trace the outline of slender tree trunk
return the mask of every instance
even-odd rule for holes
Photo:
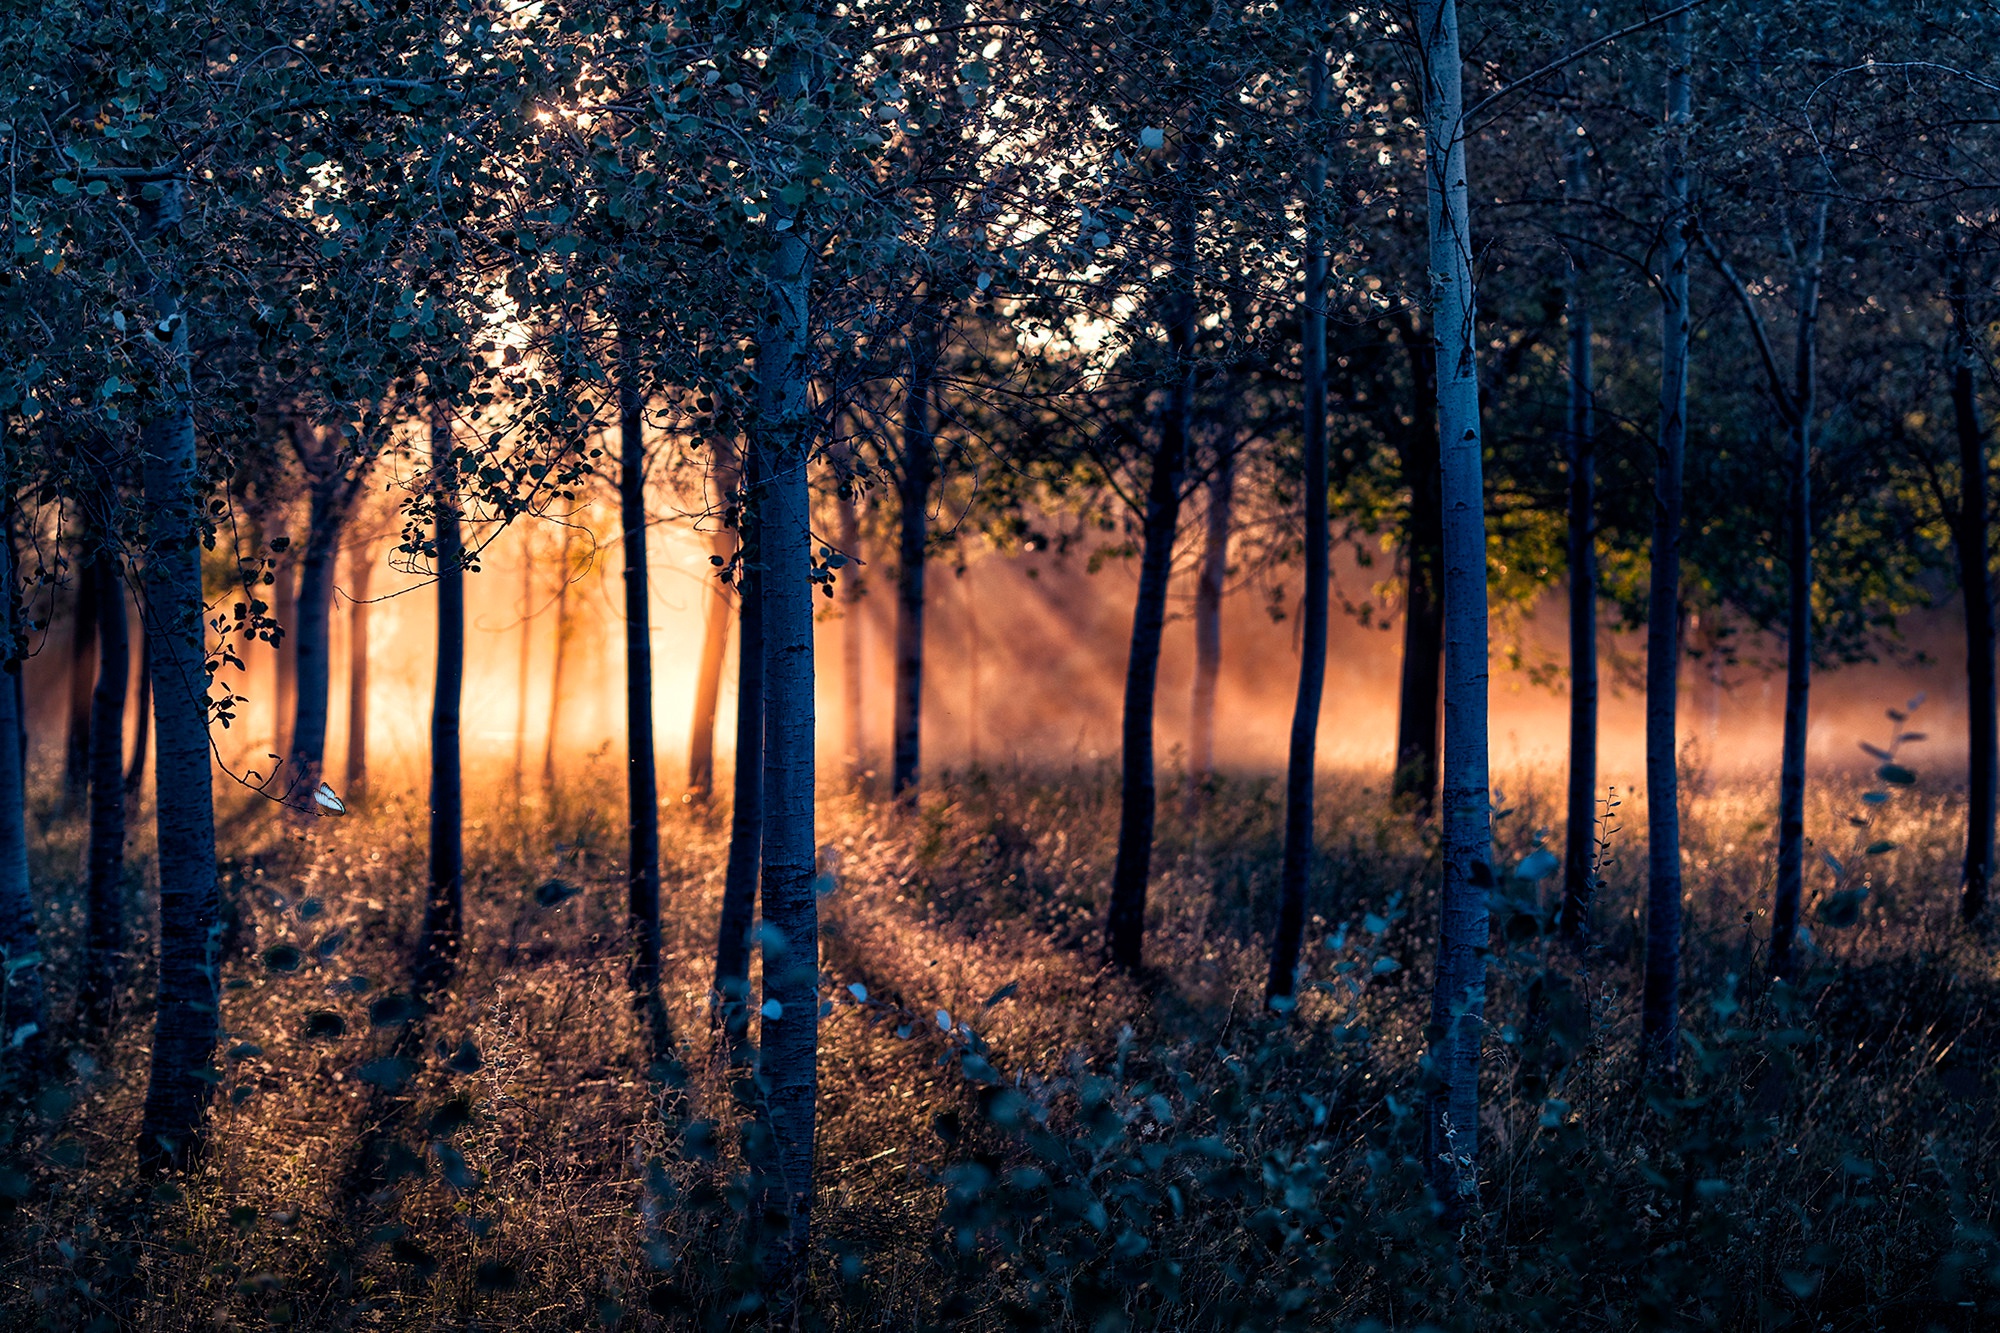
[[[295,673],[294,707],[287,766],[287,790],[293,797],[307,795],[317,788],[323,777],[330,702],[331,631],[330,618],[338,545],[347,514],[340,477],[312,488],[307,538],[297,569],[297,597],[291,611],[296,629],[288,632],[287,641],[292,644]]]
[[[1326,665],[1330,584],[1326,400],[1326,296],[1328,267],[1325,238],[1325,160],[1315,152],[1307,164],[1304,292],[1301,307],[1303,385],[1304,605],[1300,672],[1289,746],[1280,911],[1267,984],[1267,1005],[1288,1009],[1294,1001],[1312,862],[1316,744]],[[1310,64],[1312,115],[1316,128],[1325,115],[1327,99],[1324,55],[1315,49]]]
[[[356,549],[350,559],[349,661],[348,678],[348,728],[343,801],[360,809],[367,801],[368,679],[370,594],[373,566],[370,548],[365,544]]]
[[[419,995],[430,996],[445,985],[455,965],[462,931],[463,858],[462,853],[461,713],[464,666],[464,568],[452,426],[447,405],[438,402],[432,409],[431,462],[436,509],[437,651],[434,700],[430,726],[429,878],[415,973]]]
[[[1595,543],[1595,436],[1592,325],[1580,253],[1570,253],[1566,297],[1568,367],[1565,430],[1569,470],[1568,518],[1569,640],[1571,666],[1569,762],[1563,896],[1559,924],[1560,938],[1577,947],[1589,937],[1589,909],[1595,892],[1597,840],[1596,803],[1598,756],[1597,562]],[[1576,199],[1587,194],[1588,145],[1581,135],[1572,134],[1567,194]],[[1681,272],[1686,270],[1685,240],[1681,240]]]
[[[623,532],[626,671],[628,808],[628,918],[633,950],[630,981],[635,997],[650,1017],[657,1017],[661,946],[659,813],[652,705],[653,692],[645,494],[644,396],[640,380],[639,351],[627,329],[619,330],[620,477],[619,488]]]
[[[1406,317],[1397,324],[1411,363],[1413,424],[1398,437],[1401,468],[1411,499],[1404,539],[1406,606],[1399,692],[1397,759],[1391,795],[1411,803],[1419,819],[1428,819],[1433,812],[1439,777],[1440,714],[1445,627],[1443,580],[1444,507],[1440,488],[1442,472],[1437,414],[1437,361],[1435,345]]]
[[[84,808],[89,785],[91,704],[96,672],[98,605],[101,596],[95,563],[87,553],[79,552],[77,559],[76,601],[74,606],[69,665],[69,703],[63,773],[61,809],[66,817]]]
[[[1191,820],[1199,814],[1205,790],[1213,778],[1216,707],[1222,656],[1222,604],[1228,569],[1228,548],[1231,535],[1236,456],[1233,452],[1221,461],[1209,481],[1203,559],[1198,577],[1194,606],[1194,622],[1196,654],[1190,720],[1190,740],[1184,815]]]
[[[1486,894],[1496,883],[1490,861],[1491,805],[1488,777],[1488,606],[1480,410],[1458,24],[1454,0],[1418,0],[1418,35],[1425,57],[1426,178],[1444,518],[1445,682],[1445,748],[1442,767],[1443,863],[1440,934],[1431,1018],[1435,1088],[1427,1099],[1427,1161],[1434,1190],[1450,1214],[1474,1205],[1478,1178],[1479,1074],[1489,933]]]
[[[1795,946],[1802,899],[1804,844],[1803,826],[1812,642],[1812,530],[1810,474],[1812,451],[1812,421],[1816,408],[1816,327],[1827,204],[1822,195],[1797,283],[1794,384],[1790,407],[1790,488],[1787,541],[1789,558],[1785,711],[1781,755],[1778,866],[1773,912],[1772,971],[1775,977],[1791,978],[1796,966]]]
[[[1175,265],[1180,288],[1169,330],[1169,352],[1173,377],[1147,495],[1142,534],[1141,567],[1130,642],[1123,705],[1120,827],[1106,926],[1106,952],[1113,965],[1130,974],[1142,967],[1145,912],[1157,805],[1154,734],[1158,671],[1175,541],[1178,533],[1182,482],[1187,465],[1194,376],[1194,347],[1198,300],[1195,284],[1195,225],[1191,200],[1176,224]]]
[[[925,583],[929,509],[938,469],[931,415],[932,377],[938,355],[936,317],[926,304],[914,319],[909,339],[909,366],[903,420],[902,465],[899,476],[899,555],[895,657],[892,794],[899,796],[911,791],[919,781],[924,650]]]
[[[44,1020],[39,937],[28,857],[25,780],[18,695],[10,680],[0,680],[0,1008],[0,1068],[10,1072],[38,1055],[44,1044],[37,1037]],[[12,541],[0,545],[0,606],[7,611],[5,672],[18,680],[24,646],[13,616],[17,595]],[[12,495],[12,446],[0,426],[0,469],[4,469],[4,489]]]
[[[741,553],[736,582],[739,607],[738,701],[735,721],[733,800],[723,899],[720,913],[714,998],[732,1064],[741,1063],[748,1034],[749,972],[763,834],[764,746],[765,731],[763,557],[758,534],[758,514],[763,492],[757,447],[743,450],[737,525]]]
[[[106,546],[95,554],[98,601],[98,676],[92,698],[90,813],[86,897],[88,914],[85,1007],[100,1028],[111,1018],[122,982],[124,944],[123,889],[126,824],[124,758],[124,719],[131,663],[123,581],[117,554]]]
[[[571,621],[570,594],[573,529],[565,526],[561,547],[555,607],[555,621],[550,692],[541,779],[544,804],[552,813],[556,794],[556,766],[569,639],[572,631]]]
[[[778,233],[766,270],[769,310],[756,347],[757,419],[762,491],[758,504],[758,553],[761,559],[766,696],[762,849],[763,973],[758,1082],[769,1140],[757,1184],[763,1260],[771,1287],[792,1288],[801,1278],[809,1241],[816,1118],[819,953],[815,869],[815,747],[812,549],[808,467],[812,443],[809,389],[812,355],[809,309],[813,253],[798,229]],[[802,73],[807,55],[788,51],[777,85],[781,101],[801,96],[813,82]]]
[[[836,498],[839,549],[849,562],[837,574],[836,589],[841,609],[841,638],[843,709],[843,747],[851,784],[860,785],[865,767],[863,721],[863,619],[861,602],[860,525],[850,477],[842,476]]]
[[[152,704],[151,675],[151,640],[141,619],[139,638],[139,657],[136,681],[136,702],[134,712],[134,735],[131,756],[125,772],[125,789],[128,796],[136,795],[141,787],[148,757]]]
[[[274,559],[273,614],[280,628],[280,636],[273,650],[274,674],[274,724],[272,751],[281,757],[292,752],[293,723],[298,703],[298,570],[289,548]]]
[[[728,586],[719,579],[710,582],[706,589],[703,640],[699,662],[690,742],[688,794],[695,803],[706,805],[714,787],[715,735],[732,612],[732,597]],[[720,530],[711,538],[714,557],[727,563],[735,555],[735,544],[728,533]]]
[[[156,750],[155,797],[159,886],[158,985],[149,1082],[139,1130],[139,1162],[145,1172],[184,1167],[198,1150],[213,1077],[211,1062],[219,1030],[217,971],[218,908],[201,561],[202,499],[192,407],[188,394],[188,330],[170,281],[149,282],[158,324],[172,328],[173,393],[141,431],[144,497],[148,518],[145,618],[150,649]],[[178,230],[185,186],[173,180],[159,200],[140,203],[140,230],[151,237]]]
[[[1988,483],[1984,425],[1980,419],[1962,273],[1954,272],[1954,303],[1961,340],[1952,379],[1952,398],[1961,469],[1960,508],[1955,527],[1966,637],[1968,688],[1968,794],[1966,840],[1960,908],[1963,919],[1970,922],[1984,913],[1993,871],[1995,841],[1996,787],[2000,785],[2000,737],[1996,733],[1995,639],[1987,528]]]
[[[518,812],[525,802],[525,757],[529,720],[529,687],[531,676],[533,602],[534,598],[533,564],[530,546],[530,528],[522,523],[520,531],[522,545],[521,554],[522,595],[517,668],[517,703],[512,768],[514,804]]]
[[[1688,274],[1690,235],[1686,141],[1691,128],[1690,89],[1691,54],[1686,16],[1668,20],[1667,131],[1663,146],[1663,187],[1670,213],[1662,285],[1662,359],[1659,438],[1656,450],[1647,644],[1646,754],[1648,822],[1648,891],[1640,1053],[1649,1073],[1664,1078],[1675,1073],[1678,1056],[1678,995],[1682,924],[1682,895],[1677,742],[1678,673],[1681,653],[1680,558],[1683,465],[1687,427],[1689,331]]]

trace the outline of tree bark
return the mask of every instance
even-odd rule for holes
[[[1190,735],[1185,814],[1190,821],[1199,814],[1207,786],[1213,780],[1216,708],[1222,657],[1222,604],[1228,569],[1228,549],[1232,527],[1236,454],[1232,452],[1220,461],[1208,484],[1203,560],[1198,577],[1193,611],[1196,653],[1190,719]]]
[[[364,806],[368,796],[367,735],[369,719],[368,702],[368,676],[370,593],[373,567],[370,549],[365,544],[355,550],[350,558],[349,662],[348,675],[348,728],[343,801],[357,808]]]
[[[1979,414],[1964,277],[1954,270],[1952,295],[1959,340],[1951,390],[1961,473],[1960,506],[1954,529],[1965,624],[1968,686],[1968,793],[1966,842],[1960,904],[1961,917],[1969,923],[1985,911],[1994,864],[1996,792],[2000,787],[2000,737],[1996,732],[1995,639],[1987,519],[1989,502],[1985,433]]]
[[[331,663],[330,617],[338,548],[352,499],[360,482],[338,476],[314,484],[310,495],[307,539],[298,563],[297,596],[290,612],[297,627],[292,633],[295,697],[287,764],[289,797],[309,797],[322,781],[330,707]]]
[[[0,1008],[0,1059],[9,1071],[35,1058],[45,1044],[35,1035],[41,1031],[44,1019],[39,937],[28,857],[25,780],[18,693],[12,683],[20,677],[23,643],[13,615],[17,597],[12,541],[0,543],[0,607],[7,609],[5,668],[8,679],[0,679]],[[0,467],[6,470],[5,490],[12,491],[11,447],[0,427]]]
[[[699,662],[690,740],[688,794],[694,803],[706,805],[714,788],[715,734],[732,611],[731,589],[719,579],[710,582],[706,588],[703,641]],[[735,555],[735,545],[726,531],[718,531],[711,539],[714,557],[727,563]]]
[[[544,805],[552,814],[556,793],[556,768],[568,643],[572,631],[570,601],[571,565],[573,529],[565,525],[560,549],[552,660],[550,694],[541,777],[541,785]]]
[[[1406,314],[1395,324],[1412,366],[1412,425],[1397,436],[1399,460],[1411,500],[1403,540],[1406,589],[1403,646],[1399,687],[1397,757],[1391,795],[1410,803],[1419,819],[1428,819],[1433,812],[1439,777],[1440,714],[1445,627],[1442,595],[1444,524],[1437,412],[1437,359],[1434,345]]]
[[[1489,932],[1486,894],[1496,883],[1490,861],[1491,805],[1488,776],[1488,605],[1479,389],[1458,24],[1455,0],[1418,0],[1418,38],[1424,54],[1426,181],[1442,479],[1445,623],[1445,745],[1442,769],[1442,885],[1440,931],[1431,1017],[1434,1089],[1427,1098],[1427,1162],[1434,1190],[1450,1216],[1475,1205],[1478,1179],[1479,1073]]]
[[[1796,938],[1802,903],[1804,838],[1803,825],[1813,621],[1811,488],[1812,420],[1816,407],[1816,328],[1827,205],[1823,196],[1816,208],[1813,229],[1797,281],[1794,381],[1788,411],[1790,429],[1786,693],[1781,757],[1779,835],[1771,960],[1773,976],[1790,979],[1796,968]]]
[[[899,555],[895,652],[892,795],[900,796],[912,790],[919,781],[924,648],[925,583],[929,509],[938,469],[931,413],[932,378],[938,354],[936,317],[927,304],[920,306],[909,335],[909,368],[903,419],[902,465],[899,474]]]
[[[749,970],[763,834],[765,705],[764,670],[763,552],[757,531],[762,490],[758,448],[744,449],[741,466],[737,529],[740,553],[736,583],[739,608],[738,702],[735,721],[733,799],[724,891],[719,924],[714,999],[732,1064],[740,1063],[748,1036]]]
[[[124,757],[124,721],[131,663],[123,581],[117,553],[102,545],[94,556],[98,587],[98,675],[93,693],[91,727],[90,819],[87,864],[87,962],[85,972],[85,1009],[100,1028],[111,1019],[123,978],[123,890],[126,820]]]
[[[859,788],[865,769],[863,719],[863,618],[861,602],[860,523],[850,474],[840,476],[836,498],[839,552],[848,561],[837,574],[836,591],[841,610],[841,653],[843,749],[850,782]]]
[[[1175,293],[1167,331],[1172,375],[1159,445],[1149,481],[1142,530],[1141,563],[1123,700],[1120,827],[1106,925],[1106,954],[1114,966],[1130,974],[1142,968],[1145,913],[1157,804],[1154,733],[1158,671],[1189,444],[1194,384],[1194,350],[1198,301],[1195,272],[1196,238],[1192,199],[1187,201],[1174,229]]]
[[[286,757],[292,750],[293,725],[298,704],[298,570],[289,547],[274,558],[273,571],[272,613],[281,631],[273,649],[274,675],[274,727],[272,749],[275,754]]]
[[[763,977],[757,1084],[770,1141],[757,1184],[763,1262],[770,1286],[787,1289],[802,1278],[813,1202],[813,1161],[816,1121],[819,947],[815,879],[815,730],[812,550],[808,468],[811,450],[811,334],[809,322],[812,252],[798,228],[779,232],[767,264],[766,289],[770,305],[756,346],[757,448],[761,453],[758,540],[761,560],[766,697],[762,849]],[[796,50],[785,53],[777,86],[781,105],[804,96],[813,81],[803,74],[808,55]]]
[[[661,946],[659,813],[652,705],[653,692],[645,492],[644,398],[637,345],[625,327],[619,330],[620,479],[619,486],[624,559],[623,578],[625,620],[628,807],[628,922],[632,940],[630,983],[636,1000],[651,1020],[657,1017]]]
[[[1294,1001],[1312,862],[1316,744],[1326,665],[1330,584],[1326,394],[1326,296],[1328,267],[1325,234],[1325,161],[1316,152],[1307,164],[1304,292],[1301,306],[1303,390],[1304,601],[1301,663],[1288,754],[1285,828],[1279,915],[1267,985],[1267,1005],[1288,1009]],[[1313,121],[1316,127],[1325,114],[1327,99],[1324,57],[1316,49],[1311,58],[1309,80]]]
[[[213,1086],[211,1063],[219,1028],[216,944],[218,909],[201,561],[202,497],[188,380],[188,328],[170,281],[148,278],[157,324],[169,328],[173,382],[168,397],[141,431],[143,490],[148,518],[145,615],[151,658],[155,743],[155,797],[159,886],[158,985],[150,1073],[137,1144],[140,1166],[147,1174],[187,1165],[200,1147],[204,1116]],[[186,186],[177,180],[167,183],[161,200],[140,203],[141,237],[156,238],[178,229]]]
[[[1648,606],[1646,736],[1648,831],[1648,892],[1642,993],[1641,1058],[1649,1074],[1665,1078],[1676,1072],[1678,1057],[1678,994],[1682,925],[1682,885],[1677,756],[1678,674],[1681,653],[1680,560],[1683,467],[1687,429],[1689,331],[1688,276],[1691,219],[1688,213],[1687,137],[1691,130],[1690,79],[1691,51],[1685,14],[1667,21],[1666,134],[1663,141],[1663,186],[1669,213],[1662,283],[1662,362]]]
[[[142,617],[139,628],[139,658],[136,676],[136,701],[134,709],[134,736],[131,754],[124,778],[127,797],[138,793],[142,784],[148,756],[152,704],[151,689],[151,642]]]
[[[88,795],[90,768],[90,728],[93,690],[96,671],[99,590],[95,563],[87,551],[79,550],[77,558],[76,600],[73,611],[69,664],[69,701],[62,785],[61,811],[66,817],[83,808]],[[94,540],[86,534],[84,542]]]
[[[434,699],[430,725],[429,876],[415,975],[418,995],[427,997],[444,987],[456,963],[462,929],[463,856],[462,851],[461,716],[464,663],[464,560],[457,502],[453,431],[447,404],[433,405],[431,427],[431,464],[434,499],[437,597],[437,652]]]
[[[1563,890],[1558,926],[1560,937],[1574,948],[1589,939],[1589,911],[1596,887],[1598,730],[1597,565],[1595,542],[1595,418],[1592,320],[1585,287],[1586,275],[1580,251],[1570,251],[1566,294],[1568,353],[1565,431],[1569,470],[1568,510],[1569,634],[1571,673],[1567,822]],[[1588,146],[1582,135],[1572,134],[1567,192],[1573,199],[1587,194]],[[1685,240],[1681,240],[1681,270],[1686,270]]]

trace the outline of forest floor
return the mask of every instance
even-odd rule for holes
[[[1918,787],[1863,806],[1858,784],[1813,808],[1812,970],[1796,988],[1761,982],[1771,861],[1767,786],[1693,783],[1686,814],[1685,1078],[1677,1089],[1641,1088],[1634,1061],[1644,810],[1616,808],[1590,954],[1572,961],[1535,929],[1556,880],[1512,880],[1496,933],[1479,1214],[1451,1231],[1424,1204],[1411,1144],[1428,1010],[1436,848],[1419,824],[1337,773],[1323,781],[1306,989],[1296,1015],[1273,1019],[1259,1003],[1281,854],[1282,784],[1220,779],[1192,817],[1164,783],[1144,978],[1103,972],[1095,944],[1117,822],[1115,773],[954,775],[909,807],[830,794],[821,812],[825,989],[811,1323],[853,1328],[1630,1327],[2000,1328],[1996,1201],[2000,978],[1993,947],[1953,923],[1961,797]],[[494,781],[469,812],[465,951],[451,992],[423,1016],[404,999],[425,863],[422,803],[406,793],[346,819],[294,820],[242,799],[224,803],[223,1044],[208,1153],[179,1185],[144,1186],[133,1171],[149,1029],[142,976],[112,1032],[84,1041],[73,1015],[82,829],[50,819],[39,852],[57,1065],[38,1088],[12,1090],[0,1163],[0,1323],[13,1329],[759,1327],[770,1296],[728,1255],[742,1201],[739,1111],[706,1014],[727,812],[675,806],[665,815],[666,979],[675,1058],[658,1064],[625,992],[622,782],[600,761],[548,804]],[[1518,866],[1560,822],[1560,792],[1527,783],[1497,823],[1501,866]],[[133,955],[149,956],[148,833],[133,838]]]

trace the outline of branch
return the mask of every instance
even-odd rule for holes
[[[1746,287],[1703,227],[1696,226],[1694,230],[1704,250],[1727,283],[1744,312],[1782,417],[1788,427],[1797,426],[1799,419],[1799,408],[1786,384],[1761,314]]]
[[[1707,0],[1689,0],[1678,7],[1628,25],[1573,50],[1521,78],[1512,81],[1476,103],[1461,116],[1461,125],[1469,122],[1495,103],[1560,70],[1587,55],[1632,34],[1654,26],[1702,6]]]

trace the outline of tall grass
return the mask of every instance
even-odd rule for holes
[[[1324,782],[1303,998],[1289,1016],[1262,1011],[1263,934],[1274,918],[1283,811],[1276,782],[1223,778],[1193,821],[1164,824],[1151,902],[1146,976],[1125,980],[1100,968],[1096,939],[1116,828],[1114,776],[1095,768],[1060,773],[970,772],[939,782],[911,808],[830,792],[821,807],[826,986],[815,1261],[804,1320],[835,1328],[1988,1328],[2000,1315],[1993,1191],[1996,969],[1991,947],[1952,925],[1960,803],[1950,792],[1900,791],[1859,830],[1850,794],[1826,794],[1808,823],[1823,850],[1820,905],[1811,973],[1795,988],[1760,980],[1772,844],[1763,790],[1709,782],[1686,811],[1688,1071],[1679,1088],[1640,1087],[1635,1053],[1641,806],[1618,806],[1590,953],[1566,958],[1542,933],[1553,883],[1512,880],[1496,922],[1479,1213],[1460,1233],[1442,1232],[1423,1194],[1411,1110],[1422,1093],[1435,856],[1428,834],[1357,779]],[[742,1127],[756,1091],[721,1066],[705,1009],[726,822],[696,808],[666,813],[666,978],[678,1059],[656,1065],[624,988],[621,794],[614,765],[578,768],[554,810],[492,798],[469,813],[465,964],[448,994],[426,1015],[404,1001],[423,874],[423,810],[405,794],[345,820],[296,821],[251,803],[226,811],[223,1043],[209,1152],[189,1178],[152,1188],[133,1172],[149,1018],[141,969],[111,1033],[63,1037],[44,1080],[12,1090],[0,1184],[0,1319],[22,1329],[758,1327],[770,1308],[742,1263]],[[57,1033],[74,1035],[81,831],[56,821],[39,852]],[[1497,824],[1503,869],[1538,846],[1560,794],[1526,780]],[[144,840],[135,838],[134,952],[147,948]]]

